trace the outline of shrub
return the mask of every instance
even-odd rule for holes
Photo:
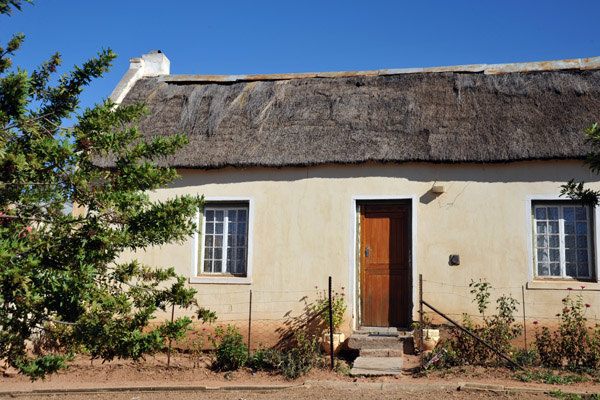
[[[598,325],[593,329],[587,327],[587,320],[585,313],[590,304],[584,304],[583,296],[581,291],[574,300],[570,293],[562,300],[563,304],[562,312],[556,315],[560,318],[558,330],[551,333],[547,327],[543,327],[540,332],[536,330],[536,344],[542,364],[549,367],[561,367],[565,364],[569,369],[588,368],[597,368],[600,364],[600,329]]]
[[[332,319],[334,331],[337,331],[341,325],[343,321],[344,314],[347,308],[345,301],[345,294],[343,291],[344,287],[341,286],[342,292],[333,292],[331,297],[332,309]],[[311,304],[311,309],[314,313],[318,313],[329,308],[329,303],[328,290],[323,290],[321,291],[317,291],[317,297],[316,304]],[[326,329],[329,329],[330,325],[329,311],[324,311],[320,316],[326,326]]]
[[[265,349],[260,346],[251,357],[248,361],[250,367],[256,370],[272,370],[276,369],[279,362],[279,351],[274,349]]]
[[[215,367],[220,370],[230,371],[231,370],[236,370],[247,362],[247,353],[248,349],[246,345],[243,341],[243,337],[237,328],[233,326],[227,326],[227,331],[224,333],[219,327],[216,331],[213,341],[216,345],[216,360]],[[220,338],[220,343],[216,344],[217,343]]]
[[[480,280],[476,282],[472,280],[470,285],[472,293],[475,297],[473,301],[477,303],[479,312],[482,318],[482,324],[476,324],[466,313],[463,317],[463,327],[478,336],[490,345],[503,353],[509,353],[512,348],[511,341],[521,335],[522,328],[519,324],[515,324],[514,314],[517,309],[518,301],[510,296],[502,295],[496,301],[496,314],[491,316],[485,315],[489,305],[490,291],[493,287],[490,283]],[[456,328],[451,328],[451,338],[440,341],[441,345],[447,352],[443,358],[436,364],[440,366],[462,365],[469,364],[487,364],[491,360],[500,358],[494,352],[467,334]]]
[[[299,377],[306,374],[314,367],[324,366],[324,359],[320,351],[318,337],[307,333],[306,329],[301,329],[295,332],[296,345],[288,350],[263,349],[259,347],[250,360],[250,364],[253,368],[258,369],[278,370],[289,380],[297,379]]]
[[[287,351],[280,353],[278,367],[287,379],[291,380],[296,379],[302,375],[306,375],[312,368],[323,364],[323,357],[320,350],[320,344],[316,335],[309,335],[305,329],[301,329],[295,332],[296,346]]]

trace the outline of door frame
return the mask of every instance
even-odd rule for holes
[[[395,202],[409,204],[410,226],[410,254],[409,258],[411,278],[412,303],[411,316],[415,314],[415,306],[417,302],[417,292],[416,288],[417,284],[416,242],[417,234],[417,194],[409,194],[407,195],[354,195],[351,199],[351,208],[350,256],[349,275],[350,279],[349,286],[351,288],[350,293],[349,304],[352,308],[352,328],[357,331],[360,327],[361,320],[360,293],[360,270],[361,266],[360,247],[360,204],[371,202]]]

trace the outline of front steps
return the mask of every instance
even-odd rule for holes
[[[402,363],[404,354],[411,354],[414,352],[413,337],[412,332],[399,331],[394,328],[373,328],[375,329],[360,330],[352,334],[348,340],[348,348],[359,351],[359,357],[355,360],[351,371],[351,375],[396,375],[402,373]]]

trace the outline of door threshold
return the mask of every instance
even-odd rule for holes
[[[383,335],[396,335],[405,333],[411,330],[398,327],[370,327],[362,326],[355,331],[355,333],[373,334],[378,335],[376,334]]]

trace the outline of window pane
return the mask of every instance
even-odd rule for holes
[[[575,250],[565,250],[565,257],[567,262],[574,262],[576,261],[575,256]]]
[[[580,235],[576,237],[577,248],[587,248],[587,236]]]
[[[575,211],[575,218],[578,220],[586,220],[587,218],[586,208],[584,207],[580,207],[582,208],[576,208]]]
[[[216,223],[215,226],[215,233],[220,234],[224,233],[223,232],[223,224],[221,223]]]
[[[560,243],[559,236],[557,235],[552,235],[550,236],[549,237],[549,247],[554,248],[558,248],[560,247]]]
[[[569,220],[570,221],[574,220],[574,208],[570,207],[565,207],[563,210],[563,215],[565,220]]]
[[[223,222],[224,220],[224,211],[222,210],[216,210],[215,213],[215,221],[219,222]]]
[[[574,234],[575,232],[575,223],[573,222],[565,221],[565,233],[568,234]]]
[[[587,262],[588,260],[587,250],[577,250],[577,260],[580,264],[582,262]]]
[[[206,235],[205,238],[205,246],[208,247],[212,247],[213,245],[213,236],[211,235]]]
[[[545,262],[549,261],[548,258],[548,250],[546,249],[538,249],[537,252],[537,258],[538,262]]]
[[[206,210],[205,213],[205,217],[206,221],[213,221],[214,219],[214,211],[212,210]]]
[[[545,222],[538,222],[536,223],[537,229],[537,233],[547,233],[547,223]]]
[[[577,276],[576,269],[576,264],[571,263],[567,263],[566,266],[566,275],[570,277],[575,277]]]
[[[538,235],[537,238],[537,247],[539,247],[543,248],[548,247],[548,237],[545,235]]]
[[[570,235],[565,237],[565,247],[568,248],[575,248],[575,236]]]
[[[556,262],[560,262],[560,251],[557,249],[551,249],[549,255],[550,253],[550,261]]]
[[[228,247],[235,247],[236,245],[235,238],[236,237],[230,234],[228,236]]]
[[[218,273],[222,272],[222,264],[221,260],[216,260],[214,261],[213,272]]]
[[[245,258],[245,248],[237,248],[236,257],[239,261],[240,260]]]
[[[211,234],[214,233],[214,225],[212,223],[208,223],[207,221],[206,226],[206,232],[207,234]]]
[[[546,263],[539,263],[538,266],[538,275],[541,276],[549,276],[549,265]]]
[[[241,221],[247,221],[247,210],[243,209],[242,210],[238,210],[238,219]]]
[[[536,207],[535,210],[535,219],[540,220],[545,220],[546,218],[546,208],[542,207]]]
[[[205,259],[209,259],[207,260],[213,259],[213,249],[211,248],[206,248],[205,253]]]
[[[559,232],[559,225],[558,221],[550,221],[548,224],[549,229],[549,233],[554,234],[558,234]]]
[[[232,258],[233,252],[232,248],[228,248],[227,251],[227,260],[231,260]]]
[[[223,249],[221,248],[215,248],[214,251],[214,259],[222,259],[223,253]]]
[[[548,219],[551,220],[558,220],[559,218],[558,207],[549,207],[548,210]]]
[[[587,222],[577,222],[576,225],[576,233],[579,234],[586,234],[587,232]]]
[[[214,238],[214,246],[217,247],[222,247],[223,245],[223,236],[221,235],[215,235]]]
[[[236,210],[228,210],[228,218],[231,222],[231,220],[235,221],[236,220],[236,216],[237,212]]]
[[[587,263],[580,263],[582,264],[578,264],[578,276],[581,277],[589,277],[590,275],[588,265]]]
[[[246,263],[245,260],[237,260],[236,263],[236,272],[241,273],[245,272],[246,267]]]
[[[559,276],[561,275],[560,268],[560,264],[558,263],[550,263],[550,275],[553,276]]]
[[[237,245],[240,246],[246,246],[246,236],[242,235],[238,235],[237,238]]]
[[[244,223],[238,223],[237,226],[237,232],[241,234],[245,234],[246,232],[246,224]]]
[[[236,224],[235,220],[230,220],[228,224],[228,233],[231,234],[235,234],[236,232]]]
[[[209,260],[205,260],[204,263],[204,271],[205,273],[209,273],[212,272],[211,267],[211,262],[213,262]]]

